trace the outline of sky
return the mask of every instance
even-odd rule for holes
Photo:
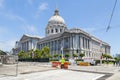
[[[1,49],[5,51],[10,51],[15,45],[15,41],[19,41],[23,34],[36,35],[42,37],[46,36],[45,35],[45,29],[49,19],[50,19],[51,15],[52,17],[57,4],[57,6],[59,11],[60,17],[61,15],[64,19],[68,29],[75,28],[79,28],[85,31],[86,31],[92,35],[93,35],[101,40],[102,40],[110,44],[111,48],[111,54],[113,55],[117,53],[118,54],[120,54],[120,44],[119,46],[120,39],[120,35],[119,37],[120,31],[120,0],[118,0],[115,10],[110,27],[110,28],[107,33],[106,31],[106,27],[107,29],[108,24],[112,11],[115,1],[116,0],[0,0],[0,49]]]

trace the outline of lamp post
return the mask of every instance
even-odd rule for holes
[[[62,57],[63,59],[63,45],[61,48]]]
[[[101,52],[100,61],[100,65],[102,65],[102,44],[100,44],[100,54]]]

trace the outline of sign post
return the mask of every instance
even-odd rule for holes
[[[18,76],[18,56],[15,56],[16,64],[16,76]]]

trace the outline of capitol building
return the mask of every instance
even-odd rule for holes
[[[86,32],[79,28],[75,28],[69,29],[68,28],[64,20],[60,15],[58,9],[55,9],[54,14],[48,21],[47,25],[45,29],[46,36],[42,38],[37,36],[33,36],[25,34],[23,35],[19,41],[16,41],[15,48],[13,48],[13,53],[16,54],[20,52],[21,51],[25,51],[25,52],[29,50],[34,49],[34,50],[38,48],[38,49],[42,49],[44,46],[48,46],[50,49],[50,54],[61,54],[61,51],[63,51],[63,54],[69,53],[72,58],[72,54],[75,53],[79,55],[80,53],[84,53],[85,54],[84,58],[87,58],[100,59],[101,55],[106,53],[109,54],[110,54],[110,45],[107,43]]]

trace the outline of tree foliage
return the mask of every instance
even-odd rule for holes
[[[79,55],[81,58],[82,60],[82,56],[83,57],[86,55],[84,53],[80,53]]]
[[[27,55],[26,54],[24,51],[20,51],[18,54],[18,57],[21,59],[26,58]]]
[[[64,55],[66,56],[65,57],[68,59],[70,56],[70,54],[68,53]]]
[[[53,57],[55,58],[59,57],[59,54],[54,54]]]
[[[25,52],[23,51],[19,52],[18,56],[20,59],[29,58],[37,59],[40,58],[49,58],[50,56],[50,51],[49,47],[45,46],[45,47],[41,49],[43,50],[35,49],[37,50],[32,50],[34,49],[27,51],[29,52]]]
[[[73,57],[78,57],[78,54],[74,53],[73,52]]]
[[[41,50],[37,49],[34,51],[34,58],[36,59],[41,58]]]
[[[116,57],[114,58],[116,61],[120,61],[120,54],[116,54]]]
[[[112,56],[106,53],[102,55],[104,59],[105,57],[107,61],[107,59],[112,59]]]
[[[46,46],[42,48],[42,52],[41,57],[45,58],[49,58],[50,54],[50,51],[49,47]]]

